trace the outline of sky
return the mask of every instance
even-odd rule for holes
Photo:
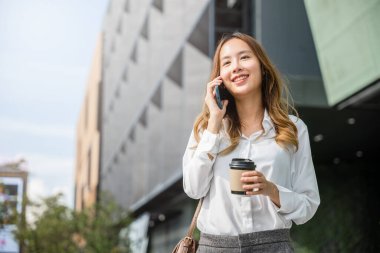
[[[96,40],[102,28],[104,15],[108,6],[108,0],[0,0],[0,162],[6,162],[22,158],[27,161],[25,167],[29,173],[28,188],[28,197],[35,199],[59,192],[65,193],[65,202],[73,208],[74,196],[74,179],[76,143],[76,126],[84,96],[85,89],[95,48]]]

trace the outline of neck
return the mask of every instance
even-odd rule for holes
[[[236,107],[239,118],[241,122],[242,129],[241,129],[244,135],[248,136],[257,131],[262,130],[262,122],[264,115],[264,107],[262,101],[261,94],[256,95],[258,96],[253,97],[249,97],[242,99],[236,100]]]

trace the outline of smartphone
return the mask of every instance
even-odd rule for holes
[[[218,107],[221,109],[223,108],[223,100],[228,100],[231,95],[230,94],[223,83],[220,85],[215,86],[215,96]]]

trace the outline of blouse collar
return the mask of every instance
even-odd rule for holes
[[[270,117],[268,112],[266,108],[265,108],[264,112],[264,116],[263,119],[262,124],[264,131],[263,135],[267,135],[273,128],[274,130],[274,125],[272,119]],[[228,121],[224,119],[223,122],[223,131],[226,136],[228,136],[227,132],[228,126]]]
[[[268,132],[272,129],[274,129],[274,125],[271,118],[270,117],[266,108],[265,107],[263,120],[262,124],[264,129],[264,134],[270,133]]]

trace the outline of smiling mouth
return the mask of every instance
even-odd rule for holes
[[[242,75],[238,76],[232,79],[233,82],[239,82],[244,80],[248,78],[249,75]]]

